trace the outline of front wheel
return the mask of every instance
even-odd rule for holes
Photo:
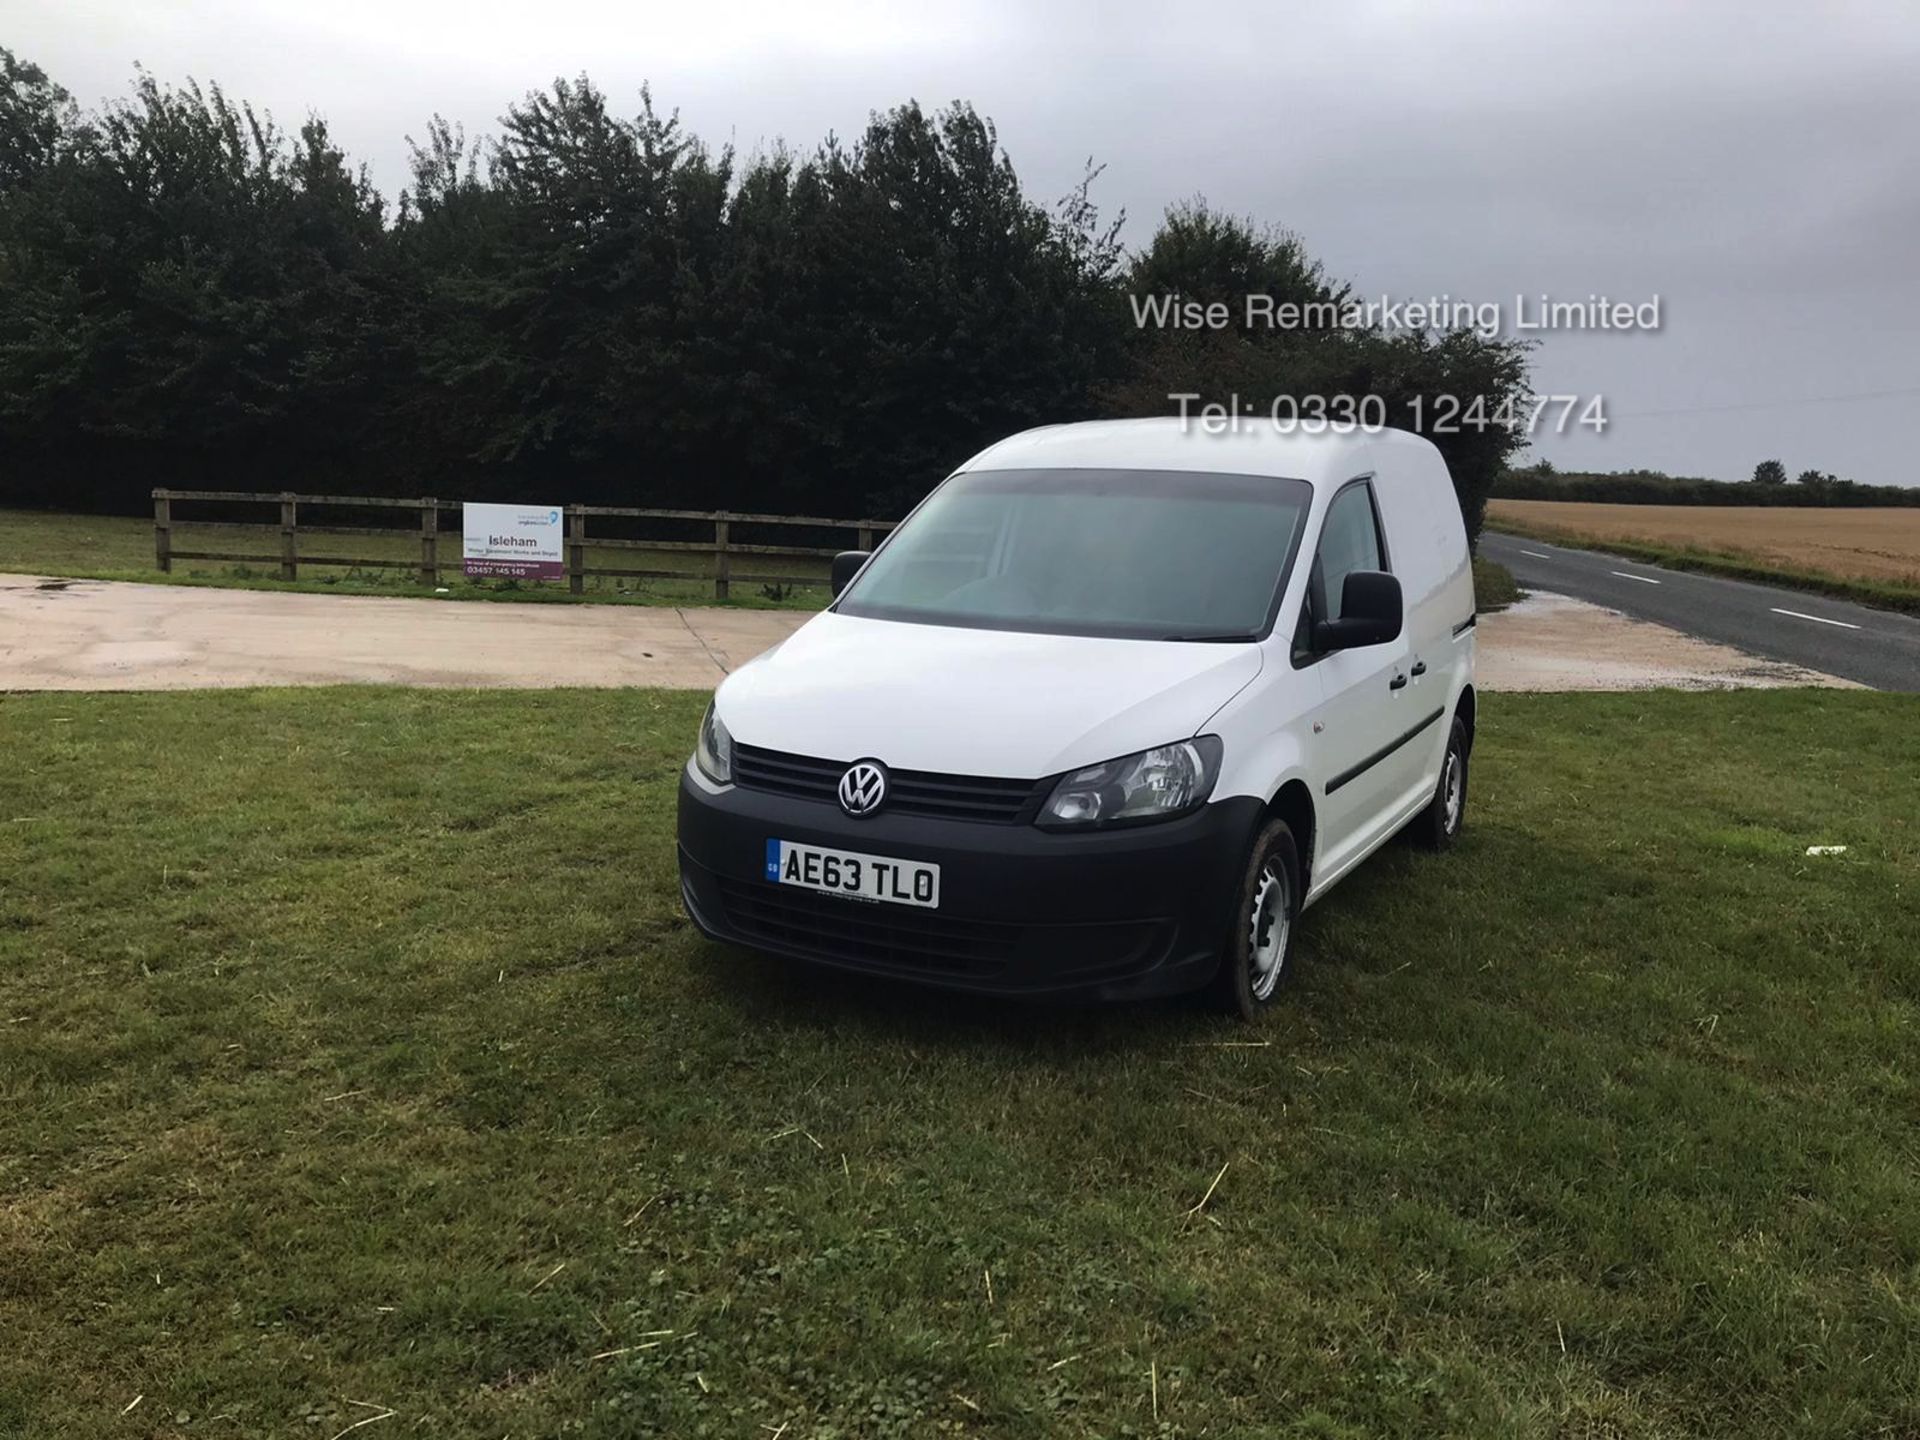
[[[1274,1000],[1291,976],[1295,925],[1299,910],[1299,852],[1293,833],[1284,820],[1273,820],[1256,835],[1236,898],[1220,966],[1213,984],[1213,997],[1220,1008],[1250,1020]]]
[[[1469,749],[1465,724],[1456,716],[1452,722],[1447,746],[1434,794],[1427,808],[1420,813],[1409,828],[1415,840],[1426,849],[1439,850],[1450,846],[1457,838],[1464,822],[1469,766]]]

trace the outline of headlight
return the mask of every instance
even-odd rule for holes
[[[1218,736],[1204,736],[1159,747],[1066,774],[1056,785],[1035,822],[1045,828],[1106,825],[1173,818],[1196,810],[1207,800],[1219,773],[1222,745]]]
[[[710,780],[717,784],[728,784],[731,780],[731,738],[723,723],[719,720],[715,706],[711,702],[704,715],[699,729],[694,758],[699,770]]]

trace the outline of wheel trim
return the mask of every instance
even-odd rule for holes
[[[1271,861],[1262,867],[1251,903],[1248,920],[1249,928],[1248,967],[1254,999],[1264,1001],[1272,996],[1284,972],[1291,921],[1291,908],[1286,877]]]
[[[1450,748],[1447,753],[1443,778],[1443,809],[1445,829],[1450,835],[1459,828],[1464,805],[1464,788],[1461,756],[1459,750]]]

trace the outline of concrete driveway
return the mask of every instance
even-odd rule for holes
[[[0,575],[0,690],[162,690],[264,685],[368,683],[472,687],[641,686],[711,689],[727,672],[782,639],[808,617],[799,611],[390,599]],[[1479,675],[1486,688],[1508,690],[1631,689],[1665,685],[1695,688],[1844,683],[1811,671],[1747,655],[1578,601],[1541,595],[1479,624]]]
[[[0,576],[0,689],[185,689],[239,686],[368,683],[469,687],[646,686],[710,689],[728,670],[790,634],[805,613],[738,609],[395,599],[10,576]]]

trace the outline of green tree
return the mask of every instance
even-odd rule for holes
[[[1307,254],[1302,239],[1289,232],[1218,214],[1198,197],[1170,208],[1146,248],[1133,259],[1125,279],[1132,296],[1177,295],[1205,302],[1217,300],[1228,303],[1237,324],[1243,316],[1244,298],[1252,294],[1272,295],[1277,303],[1337,302],[1348,298],[1348,287],[1329,280],[1320,264]]]
[[[962,102],[931,112],[912,102],[872,116],[857,138],[751,157],[710,151],[643,92],[626,115],[584,76],[524,96],[480,142],[435,117],[412,150],[412,174],[390,225],[380,198],[315,117],[290,135],[216,86],[170,87],[141,72],[129,98],[83,116],[42,72],[0,51],[0,441],[59,498],[134,508],[150,484],[188,481],[211,488],[400,492],[824,512],[900,513],[969,453],[1018,428],[1101,415],[1165,412],[1169,391],[1379,395],[1404,425],[1418,397],[1515,394],[1524,385],[1523,351],[1463,334],[1408,336],[1336,329],[1195,335],[1136,326],[1129,291],[1313,303],[1345,298],[1295,236],[1217,215],[1198,201],[1176,208],[1131,261],[1091,198],[1097,168],[1050,209],[1028,197],[990,122]],[[1501,428],[1440,437],[1475,529],[1487,482],[1518,442]]]
[[[170,470],[263,488],[258,470],[270,463],[279,482],[346,466],[364,424],[369,377],[366,350],[375,316],[359,276],[382,241],[382,204],[363,174],[352,172],[317,118],[292,138],[215,86],[172,89],[142,73],[131,96],[91,118],[29,184],[8,192],[0,209],[0,243],[11,282],[0,296],[0,424],[32,448],[59,457],[64,485],[76,469],[123,493],[135,493]]]
[[[413,175],[392,240],[397,271],[411,287],[399,348],[418,364],[414,390],[392,408],[397,431],[422,439],[427,469],[472,484],[476,466],[527,485],[564,486],[569,497],[632,499],[637,476],[661,485],[698,446],[700,385],[687,349],[720,247],[732,157],[712,157],[670,117],[659,116],[644,89],[638,116],[621,117],[585,76],[530,94],[506,112],[498,139],[478,148],[436,117],[424,145],[413,145]]]
[[[1760,462],[1756,467],[1752,476],[1752,483],[1763,486],[1784,485],[1787,481],[1787,473],[1781,461],[1774,459]]]
[[[805,239],[813,256],[814,307],[825,345],[826,379],[836,387],[839,436],[830,463],[839,489],[864,490],[870,507],[897,510],[912,502],[971,451],[1015,429],[1092,414],[1092,388],[1120,363],[1109,287],[1118,253],[1080,189],[1058,217],[1027,199],[991,125],[962,103],[931,116],[911,103],[876,117],[850,152],[830,142],[813,160],[826,200]]]
[[[52,166],[66,148],[76,139],[80,124],[77,111],[67,91],[51,81],[40,67],[20,60],[9,50],[0,46],[0,197],[25,185]]]

